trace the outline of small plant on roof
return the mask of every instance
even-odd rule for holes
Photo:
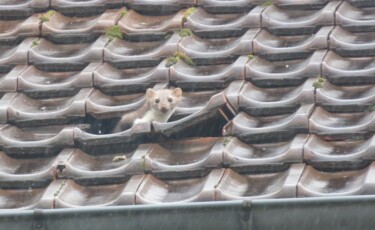
[[[269,0],[265,2],[262,4],[262,6],[267,7],[273,5],[273,0]]]
[[[325,84],[326,80],[324,77],[320,76],[317,81],[316,80],[313,84],[313,87],[318,88],[323,88],[324,84]]]
[[[175,64],[180,60],[184,61],[187,64],[193,66],[195,66],[195,64],[193,60],[185,54],[181,52],[176,52],[175,55],[166,59],[166,63],[165,66],[168,67],[169,67]]]
[[[37,46],[39,44],[38,40],[33,40],[32,43],[31,47]]]
[[[194,7],[191,7],[186,10],[182,19],[182,23],[186,22],[188,17],[195,11],[198,9]]]
[[[50,20],[50,18],[57,12],[53,10],[50,10],[40,16],[39,18],[42,22],[46,22]]]
[[[123,17],[128,14],[128,10],[124,9],[120,11],[122,12],[120,13],[121,17]]]
[[[184,37],[191,36],[192,35],[192,31],[190,30],[191,29],[185,28],[181,30],[180,29],[179,35],[180,37]]]
[[[231,139],[229,138],[225,138],[225,140],[223,142],[223,146],[225,147],[230,143]]]
[[[174,56],[172,57],[170,57],[166,59],[165,67],[169,67],[177,63],[179,59],[178,57]]]
[[[106,31],[106,35],[110,41],[114,40],[116,38],[122,39],[123,37],[122,33],[119,26],[117,25],[116,25],[109,27]]]
[[[145,155],[144,155],[140,158],[142,159],[141,168],[144,173],[146,170],[146,162]]]
[[[176,56],[187,64],[193,66],[195,66],[195,64],[193,60],[184,53],[180,52],[176,52],[175,56]]]
[[[255,56],[251,54],[248,55],[248,60],[251,60],[255,58]]]

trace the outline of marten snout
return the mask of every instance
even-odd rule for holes
[[[161,112],[166,113],[170,110],[169,109],[167,106],[161,106],[160,109]]]

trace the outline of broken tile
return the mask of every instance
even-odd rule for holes
[[[181,100],[177,106],[175,111],[172,116],[171,120],[176,120],[184,117],[194,113],[204,108],[209,102],[212,97],[217,94],[222,92],[222,90],[206,90],[202,91],[196,91],[192,92],[186,91],[188,92],[183,92]]]
[[[228,117],[233,117],[233,111],[231,110],[231,106],[227,104],[226,98],[224,92],[212,96],[206,106],[190,115],[176,120],[169,121],[165,123],[155,122],[157,121],[152,122],[152,125],[156,133],[161,134],[166,137],[178,137],[178,138],[198,136],[215,136],[219,133],[221,128],[225,123],[228,119]],[[210,129],[206,128],[208,124],[216,124]]]

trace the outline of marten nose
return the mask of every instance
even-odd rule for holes
[[[160,111],[161,109],[161,112],[165,113],[168,112],[168,107],[162,106],[164,107],[161,107]]]

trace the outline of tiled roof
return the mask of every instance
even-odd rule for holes
[[[207,202],[245,200],[375,194],[374,185],[375,77],[375,3],[368,0],[329,1],[325,0],[300,1],[296,0],[276,0],[272,3],[264,0],[223,1],[219,0],[160,1],[146,0],[79,1],[71,0],[8,0],[0,3],[0,209],[53,209],[70,207]],[[115,134],[112,130],[122,115],[138,108],[144,103],[146,88],[163,89],[171,86],[183,88],[183,98],[168,123],[141,123]]]

